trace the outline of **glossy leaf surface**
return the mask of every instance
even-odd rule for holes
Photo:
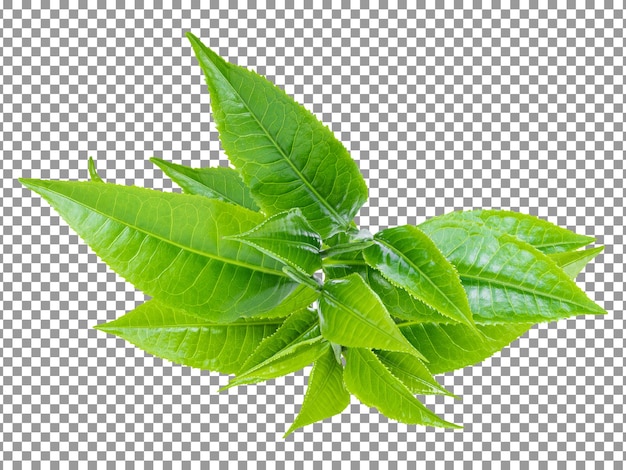
[[[246,319],[228,323],[217,323],[208,321],[202,317],[150,300],[114,321],[96,326],[99,330],[115,335],[128,341],[146,352],[173,362],[196,368],[226,373],[236,373],[263,339],[274,333],[283,323],[283,319],[250,320]]]
[[[386,368],[371,350],[359,348],[349,348],[344,351],[346,362],[344,373],[344,381],[348,390],[353,394],[364,404],[371,407],[375,407],[383,414],[388,417],[407,424],[418,424],[426,426],[453,428],[459,427],[447,422],[437,416],[414,397],[407,387]]]
[[[343,380],[343,366],[338,363],[332,350],[328,349],[316,361],[309,377],[307,391],[299,414],[285,435],[285,437],[297,429],[340,413],[350,404],[350,393],[346,390]]]
[[[231,168],[223,167],[201,168],[192,168],[177,164],[153,157],[149,159],[156,165],[188,194],[199,195],[211,198],[215,198],[241,206],[254,211],[259,211],[258,207],[238,172]]]
[[[296,283],[283,274],[279,262],[237,242],[224,240],[223,236],[244,232],[259,224],[263,218],[260,214],[220,201],[197,196],[158,192],[146,189],[93,182],[73,182],[22,180],[23,184],[43,196],[68,223],[112,269],[147,294],[164,303],[197,314],[204,315],[211,321],[232,321],[239,317],[255,315],[274,308],[297,287]]]
[[[259,206],[270,216],[298,206],[316,231],[324,238],[349,228],[354,217],[367,198],[367,188],[357,166],[344,147],[327,127],[320,123],[315,116],[266,79],[246,69],[227,62],[201,43],[195,36],[188,34],[197,59],[204,72],[211,97],[211,105],[223,147],[232,163],[240,172]]]
[[[472,325],[472,315],[466,294],[455,269],[441,253],[429,237],[416,227],[410,226],[402,226],[381,231],[374,236],[375,244],[364,250],[364,257],[368,264],[378,270],[393,284],[401,287],[415,297],[455,321]]]

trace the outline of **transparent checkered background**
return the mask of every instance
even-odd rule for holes
[[[473,1],[416,2],[335,2],[229,1],[192,1],[188,10],[168,2],[89,2],[29,0],[16,10],[8,1],[0,11],[2,46],[2,330],[2,398],[0,404],[0,462],[58,468],[157,468],[173,463],[246,468],[358,468],[379,463],[381,468],[455,468],[462,462],[484,468],[595,468],[622,468],[624,453],[624,4],[620,1]],[[354,401],[342,415],[299,431],[283,441],[282,436],[300,406],[306,382],[303,374],[217,394],[228,377],[185,368],[153,357],[90,326],[113,319],[142,302],[143,296],[110,271],[41,199],[20,186],[15,178],[85,179],[90,154],[107,180],[171,191],[172,184],[146,160],[153,155],[195,167],[224,163],[200,70],[183,35],[191,30],[226,58],[266,75],[327,122],[353,154],[369,184],[371,198],[359,217],[360,224],[371,229],[416,222],[445,211],[479,207],[505,208],[535,214],[584,234],[595,235],[606,251],[578,277],[578,284],[610,312],[607,316],[571,319],[537,327],[489,361],[439,378],[463,400],[426,399],[435,412],[466,427],[460,432],[397,424]]]

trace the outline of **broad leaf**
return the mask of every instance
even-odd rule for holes
[[[410,390],[383,365],[373,352],[367,349],[355,348],[349,348],[344,351],[346,362],[344,373],[344,381],[348,390],[367,406],[375,407],[383,414],[388,417],[404,423],[449,428],[460,428],[458,426],[443,420],[437,416],[414,397]]]
[[[485,226],[474,224],[464,224],[460,221],[452,220],[422,227],[428,235],[458,271],[476,321],[482,323],[530,323],[553,320],[581,314],[602,314],[607,313],[587,297],[565,273],[547,256],[526,243],[510,235],[497,233]]]
[[[321,238],[310,226],[299,209],[292,209],[288,211],[273,215],[254,228],[244,233],[229,238],[247,244],[276,259],[306,274],[312,274],[321,268],[321,258],[320,254],[321,244]]]
[[[435,380],[431,373],[421,360],[410,354],[391,351],[376,351],[376,355],[383,365],[409,389],[412,393],[428,395],[433,394],[453,396]]]
[[[224,373],[236,373],[263,339],[272,334],[283,323],[283,319],[248,320],[244,319],[228,323],[217,323],[208,321],[203,317],[192,315],[183,310],[170,307],[150,300],[116,320],[95,326],[95,328],[120,337],[151,354],[187,366]]]
[[[67,182],[32,180],[21,180],[24,185],[43,196],[68,223],[112,269],[147,294],[164,303],[207,318],[212,321],[232,321],[239,317],[259,314],[275,309],[298,285],[283,273],[281,263],[237,242],[224,240],[224,236],[233,235],[250,229],[262,222],[262,215],[223,201],[196,196],[161,192],[140,188],[93,182]]]
[[[279,329],[273,335],[266,338],[249,356],[242,366],[241,371],[247,370],[269,359],[283,350],[296,343],[319,336],[318,316],[316,311],[309,309],[305,309],[294,313],[286,319]]]
[[[533,323],[514,323],[487,325],[478,325],[475,330],[463,324],[444,324],[407,322],[399,325],[400,329],[410,342],[418,348],[426,358],[428,370],[433,374],[443,373],[476,364],[493,355],[522,335],[532,327]]]
[[[340,413],[350,404],[350,393],[346,390],[343,380],[343,367],[336,359],[333,351],[329,349],[317,359],[309,377],[307,391],[299,414],[284,436],[291,434],[294,430]]]
[[[254,313],[248,316],[251,318],[283,318],[288,316],[295,312],[298,312],[304,310],[319,298],[319,292],[310,288],[306,285],[298,285],[288,296],[275,307],[269,310],[266,310],[261,313]]]
[[[466,225],[470,223],[480,223],[499,233],[506,233],[530,244],[540,251],[547,254],[571,251],[594,242],[594,237],[579,235],[571,231],[534,216],[505,210],[486,210],[480,209],[469,211],[457,211],[432,218],[420,225],[425,231],[425,227],[436,225],[441,221],[448,221],[453,220],[462,222]]]
[[[472,325],[472,315],[466,294],[456,271],[431,240],[418,227],[402,226],[381,231],[375,235],[375,244],[364,250],[365,261],[371,266],[379,270],[392,284],[402,287],[413,296],[455,321]]]
[[[205,75],[211,97],[211,105],[223,147],[232,163],[240,172],[259,206],[270,216],[298,206],[316,231],[324,238],[351,227],[352,220],[367,198],[367,188],[357,166],[344,147],[327,127],[320,123],[315,116],[266,79],[246,69],[227,62],[201,43],[196,37],[188,33],[188,37]]]
[[[265,361],[241,373],[220,390],[225,390],[234,386],[251,384],[260,382],[286,375],[297,371],[311,364],[324,354],[332,351],[330,344],[319,336],[296,343],[281,351]]]
[[[155,164],[168,176],[183,189],[185,193],[219,199],[228,202],[247,208],[254,211],[259,211],[258,207],[237,171],[233,169],[224,167],[200,168],[192,168],[166,161],[154,157],[149,159]]]
[[[575,279],[585,266],[590,261],[603,251],[605,247],[602,246],[586,250],[556,253],[549,255],[549,256],[570,278]]]
[[[326,281],[319,303],[320,324],[322,335],[330,341],[344,346],[373,348],[407,352],[414,354],[419,354],[404,337],[385,308],[381,301],[358,274],[353,274],[343,279]]]

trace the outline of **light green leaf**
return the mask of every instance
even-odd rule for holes
[[[336,361],[333,351],[329,349],[316,360],[308,380],[308,386],[302,407],[296,419],[283,437],[290,435],[294,430],[341,413],[350,404],[350,395],[343,384],[343,366]]]
[[[375,353],[384,366],[408,388],[412,393],[416,394],[433,395],[431,394],[454,396],[435,380],[431,373],[421,360],[410,354],[392,351],[376,351]]]
[[[602,314],[607,313],[587,297],[565,273],[551,259],[528,244],[510,235],[497,233],[484,226],[451,220],[423,227],[430,238],[457,269],[468,297],[475,321],[479,323],[530,323],[554,320],[582,314]]]
[[[408,352],[414,354],[419,354],[408,342],[403,336],[388,313],[381,301],[358,274],[352,274],[343,279],[326,281],[319,303],[320,324],[322,335],[330,341],[344,346],[373,348]]]
[[[232,321],[239,317],[257,315],[275,309],[298,285],[283,273],[281,264],[252,248],[222,237],[247,231],[262,222],[262,215],[223,201],[198,196],[159,192],[147,189],[92,182],[65,182],[22,179],[24,185],[43,196],[52,206],[112,269],[147,294],[168,305],[183,309],[193,314],[204,315],[210,321]]]
[[[404,423],[449,428],[461,428],[456,425],[443,420],[436,415],[415,398],[409,389],[385,367],[371,350],[358,348],[349,348],[344,351],[346,362],[344,373],[344,381],[348,391],[355,395],[361,402],[370,407],[375,407],[383,414],[388,417]]]
[[[443,324],[415,322],[406,322],[398,325],[402,332],[412,344],[419,348],[428,361],[427,368],[433,374],[439,374],[479,363],[502,349],[530,329],[534,325],[530,323],[513,323],[486,325],[477,325],[477,329],[475,330],[463,324]]]
[[[298,285],[288,296],[275,307],[269,310],[264,311],[261,313],[256,313],[249,315],[249,318],[283,318],[288,316],[297,311],[304,310],[319,298],[320,293],[306,285]]]
[[[324,239],[340,231],[349,229],[353,218],[367,198],[367,188],[357,166],[344,147],[327,127],[320,123],[315,116],[266,79],[244,68],[228,63],[200,42],[198,38],[188,33],[188,37],[207,80],[213,113],[223,147],[232,163],[240,172],[259,206],[270,216],[298,206],[312,226]]]
[[[253,247],[270,256],[306,274],[312,274],[321,268],[321,258],[320,254],[321,244],[321,238],[311,227],[303,216],[300,210],[296,208],[271,216],[249,231],[227,238],[239,241]]]
[[[584,250],[558,253],[550,254],[549,256],[570,278],[575,279],[585,266],[590,261],[603,251],[605,247],[601,246],[595,248]]]
[[[183,189],[186,194],[191,194],[214,198],[242,206],[254,211],[259,211],[259,207],[254,201],[248,189],[237,171],[231,168],[222,167],[204,168],[190,168],[154,157],[149,159],[155,164],[168,176]]]
[[[266,338],[259,345],[249,356],[242,366],[241,371],[248,370],[262,363],[290,346],[299,342],[319,336],[318,316],[316,311],[311,309],[304,309],[294,313],[286,319],[279,329],[273,335]]]
[[[374,236],[376,243],[363,251],[367,263],[378,270],[393,284],[403,288],[413,296],[455,321],[472,325],[472,315],[466,294],[455,269],[441,253],[429,237],[416,227],[410,226],[402,226],[381,231]]]
[[[220,391],[228,389],[235,386],[253,384],[286,375],[297,371],[311,364],[324,354],[332,350],[331,345],[320,336],[296,343],[282,350],[267,360],[241,373],[235,378],[230,381],[227,386],[223,387]]]
[[[207,321],[205,317],[193,315],[180,309],[169,307],[151,299],[120,318],[105,324],[95,325],[96,329],[121,337],[150,354],[187,366],[224,373],[234,373],[238,370],[263,339],[274,333],[279,326],[283,323],[282,319],[249,320],[244,319],[229,323],[218,323]]]
[[[434,226],[441,222],[453,220],[468,223],[480,223],[499,233],[506,233],[533,246],[540,251],[547,254],[571,251],[594,242],[594,237],[579,235],[571,231],[534,216],[505,210],[486,210],[481,209],[469,211],[456,211],[430,219],[419,226],[426,231],[425,227]]]
[[[99,175],[96,168],[94,160],[92,157],[89,157],[88,164],[88,170],[91,181],[96,182],[102,183],[104,182],[102,178]]]

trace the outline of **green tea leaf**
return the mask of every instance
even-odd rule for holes
[[[65,182],[22,179],[24,185],[43,196],[68,223],[112,269],[149,295],[165,304],[183,309],[193,314],[204,315],[210,321],[232,321],[239,317],[258,314],[275,309],[298,285],[284,274],[280,263],[250,247],[222,238],[249,230],[261,222],[262,215],[222,201],[196,196],[161,192],[141,188],[91,182]]]
[[[408,388],[385,367],[371,350],[359,348],[349,348],[344,351],[346,362],[344,373],[344,381],[348,390],[367,406],[375,407],[383,414],[388,417],[404,423],[449,428],[460,428],[458,426],[443,420],[436,415],[415,398]]]
[[[91,157],[89,157],[88,164],[88,170],[91,181],[96,182],[102,183],[104,182],[102,178],[99,175],[96,168],[94,159]]]
[[[402,287],[413,296],[455,321],[472,325],[472,315],[466,294],[455,269],[441,253],[429,237],[416,227],[410,226],[402,226],[381,231],[374,236],[376,243],[363,251],[367,263],[381,272],[392,284]]]
[[[407,352],[414,354],[419,354],[402,334],[379,299],[358,274],[353,274],[343,279],[326,281],[319,303],[320,324],[322,335],[330,341],[344,346],[359,347],[366,347]]]
[[[320,253],[322,240],[319,235],[315,233],[302,214],[297,208],[271,216],[249,231],[227,238],[239,241],[253,247],[270,256],[306,274],[312,274],[320,268],[322,263]]]
[[[522,335],[532,327],[533,323],[512,323],[485,325],[478,325],[475,330],[463,324],[446,324],[405,322],[399,324],[401,331],[412,344],[419,348],[428,361],[428,370],[433,374],[444,373],[476,364],[493,355]]]
[[[594,237],[579,235],[571,231],[534,216],[505,210],[489,210],[479,209],[470,211],[456,211],[433,218],[421,224],[421,228],[433,226],[441,222],[453,220],[462,222],[466,224],[473,223],[479,223],[499,233],[506,233],[533,246],[540,251],[547,254],[571,251],[587,245],[594,242]]]
[[[254,313],[247,316],[250,318],[283,318],[288,316],[295,312],[300,311],[305,309],[318,299],[320,294],[317,290],[312,289],[306,285],[298,285],[290,294],[275,307],[269,310],[263,311],[260,313]]]
[[[213,113],[223,147],[232,163],[240,172],[259,206],[270,216],[298,206],[315,230],[324,238],[351,227],[352,220],[367,198],[367,188],[357,166],[344,147],[327,127],[320,123],[315,116],[266,79],[244,68],[228,63],[204,45],[189,32],[188,36],[207,81]]]
[[[266,338],[259,345],[249,356],[242,366],[241,371],[250,369],[262,363],[290,346],[299,342],[319,336],[318,316],[316,310],[304,309],[294,313],[286,319],[279,329],[273,335]]]
[[[183,189],[186,194],[200,195],[210,198],[215,198],[241,206],[254,211],[260,211],[238,172],[233,169],[224,167],[202,168],[190,168],[154,157],[149,159],[155,164],[168,176]]]
[[[243,319],[228,323],[219,323],[211,322],[202,317],[150,300],[116,320],[95,326],[95,328],[120,337],[151,354],[187,366],[224,373],[233,373],[238,371],[262,340],[275,332],[284,323],[282,319],[249,320]]]
[[[554,320],[582,314],[605,314],[604,310],[589,299],[563,271],[547,256],[526,243],[510,235],[497,233],[484,226],[451,220],[423,227],[425,231],[450,262],[456,267],[468,297],[475,321],[479,323],[530,323]]]
[[[350,404],[350,393],[346,390],[343,380],[343,366],[336,361],[333,351],[329,349],[316,360],[308,380],[307,391],[299,414],[284,436],[284,438],[297,429],[340,413]]]
[[[551,254],[548,256],[564,271],[566,275],[573,279],[575,279],[589,261],[593,259],[604,250],[603,246],[579,251],[564,252]]]
[[[331,345],[320,336],[298,342],[282,350],[267,360],[241,373],[235,378],[230,381],[227,386],[223,387],[220,391],[225,390],[234,386],[253,384],[286,375],[297,371],[311,364],[324,354],[332,351]]]
[[[408,388],[412,393],[417,394],[431,395],[432,394],[454,396],[435,380],[431,373],[421,360],[410,354],[391,351],[376,351],[375,354],[384,366]]]

